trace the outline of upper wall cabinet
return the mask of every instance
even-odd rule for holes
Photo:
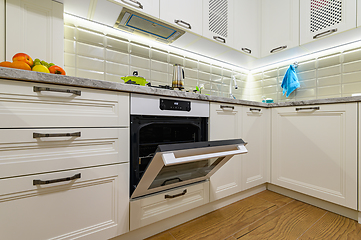
[[[357,27],[361,27],[361,0],[357,0]]]
[[[251,0],[253,1],[245,0],[235,0],[234,3],[234,7],[233,11],[234,15],[233,22],[234,31],[234,36],[233,47],[237,50],[257,58],[261,57],[260,56],[260,44],[261,10],[261,0]]]
[[[164,20],[170,23],[175,24],[179,26],[185,30],[190,31],[197,34],[202,35],[202,1],[186,0],[179,1],[175,0],[160,0],[160,19]]]
[[[218,42],[225,44],[229,46],[233,46],[234,33],[233,30],[233,18],[234,0],[203,0],[203,36]]]
[[[351,29],[356,27],[356,0],[349,0],[345,1],[339,0],[325,0],[321,1],[317,0],[301,0],[300,3],[300,45],[328,36]]]
[[[262,37],[261,44],[261,56],[264,57],[278,52],[287,49],[298,46],[299,44],[299,0],[262,0],[262,9],[261,13],[262,19],[261,33]]]
[[[150,15],[155,17],[159,18],[159,0],[106,0],[108,1],[119,4],[125,7],[131,8]]]
[[[24,52],[30,55],[33,59],[38,58],[45,61],[54,63],[63,67],[64,61],[64,45],[63,41],[64,37],[63,4],[49,0],[40,0],[36,1],[26,0],[6,0],[6,30],[5,34],[6,48],[6,59],[10,61],[15,53]]]

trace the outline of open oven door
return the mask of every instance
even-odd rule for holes
[[[201,181],[208,179],[222,166],[235,155],[240,154],[247,153],[246,144],[242,139],[235,139],[231,140],[227,140],[174,144],[163,145],[159,145],[153,158],[149,164],[146,170],[131,196],[132,199],[153,193],[188,184]]]

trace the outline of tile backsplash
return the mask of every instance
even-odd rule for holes
[[[301,61],[296,69],[300,84],[300,88],[295,91],[287,98],[282,95],[281,83],[289,65],[282,65],[250,74],[247,70],[243,71],[239,68],[209,59],[209,61],[203,56],[199,60],[196,54],[179,53],[179,51],[166,50],[159,46],[155,47],[140,41],[129,40],[124,32],[103,26],[95,27],[94,22],[91,28],[86,24],[86,20],[79,21],[65,16],[64,35],[64,62],[67,75],[109,81],[122,82],[121,77],[127,75],[132,75],[133,71],[138,71],[140,76],[144,77],[153,85],[171,85],[173,64],[181,64],[185,70],[185,90],[193,91],[197,86],[204,85],[203,94],[225,97],[230,97],[230,91],[238,99],[260,101],[264,98],[272,98],[276,102],[343,97],[350,96],[355,93],[361,93],[361,48],[349,49],[326,55],[322,55]],[[235,77],[238,89],[234,88],[232,77]]]
[[[115,35],[113,29],[109,27],[101,26],[97,29],[87,26],[85,20],[77,21],[70,17],[65,17],[64,34],[65,39],[64,52],[64,64],[67,75],[107,81],[122,82],[121,76],[132,75],[133,71],[138,71],[139,75],[145,78],[153,85],[171,85],[172,73],[174,64],[180,64],[184,66],[185,74],[185,90],[193,91],[197,86],[204,85],[203,94],[225,97],[230,97],[230,88],[233,95],[238,99],[249,99],[250,97],[245,88],[248,73],[237,70],[231,65],[225,68],[224,63],[214,64],[214,60],[209,62],[197,59],[196,55],[189,56],[186,54],[181,54],[128,39],[125,34],[118,30]],[[237,84],[239,88],[235,90],[232,77],[235,77]],[[92,23],[96,28],[97,23]]]

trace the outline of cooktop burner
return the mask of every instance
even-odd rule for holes
[[[162,85],[154,86],[156,85],[151,85],[151,83],[148,83],[147,86],[150,87],[160,88],[165,89],[174,90],[173,87],[172,87],[168,85]]]

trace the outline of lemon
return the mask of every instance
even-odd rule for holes
[[[42,72],[46,73],[50,73],[49,69],[45,66],[43,65],[35,65],[32,69],[32,71]]]

